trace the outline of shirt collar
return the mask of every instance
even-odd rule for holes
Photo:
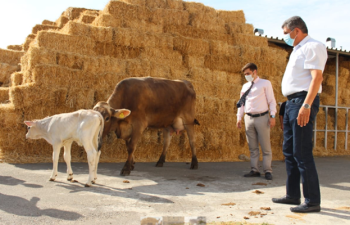
[[[303,40],[299,42],[300,43],[293,48],[296,50],[303,46],[307,41],[311,39],[312,38],[308,35],[309,36],[306,36]]]
[[[260,78],[259,77],[258,75],[257,78],[252,82],[257,83],[258,82]]]

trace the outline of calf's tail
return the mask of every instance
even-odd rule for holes
[[[100,126],[98,137],[98,150],[99,152],[102,146],[102,136],[104,128],[104,120],[102,116],[99,112],[97,112],[100,118],[100,124],[99,128]]]

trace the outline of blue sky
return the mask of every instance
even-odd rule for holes
[[[252,24],[256,28],[264,29],[265,35],[283,38],[281,26],[284,20],[292,16],[297,15],[301,16],[307,24],[310,36],[320,41],[325,43],[328,36],[336,39],[336,47],[350,51],[350,0],[300,0],[286,1],[268,0],[252,0],[248,1],[238,0],[196,0],[215,9],[230,10],[243,10],[246,18],[246,22]],[[5,48],[9,45],[19,44],[23,43],[27,35],[31,33],[32,27],[36,24],[40,24],[44,19],[55,21],[60,15],[64,11],[69,7],[79,7],[95,9],[102,9],[110,0],[61,0],[57,1],[39,0],[1,0],[0,5],[2,11],[0,15],[0,25],[1,29],[0,42],[0,48]]]

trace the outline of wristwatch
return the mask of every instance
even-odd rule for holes
[[[270,115],[270,118],[275,118],[275,115]]]
[[[306,109],[310,109],[310,105],[306,103],[305,102],[302,106]]]

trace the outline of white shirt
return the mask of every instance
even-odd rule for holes
[[[254,114],[266,112],[270,109],[270,114],[275,115],[277,110],[276,109],[276,101],[274,95],[272,86],[270,81],[257,77],[254,81],[254,85],[249,93],[246,98],[245,106],[238,107],[237,116],[237,120],[240,121],[244,114],[244,112]],[[240,95],[241,97],[250,87],[252,82],[248,82],[243,85]]]
[[[282,89],[282,95],[287,96],[299,92],[304,91],[308,91],[311,83],[312,78],[310,69],[314,69],[321,70],[323,73],[327,59],[327,52],[326,48],[324,44],[314,39],[307,35],[299,44],[295,46],[292,52],[284,74],[281,87]],[[322,84],[318,92],[321,93],[322,89]]]

